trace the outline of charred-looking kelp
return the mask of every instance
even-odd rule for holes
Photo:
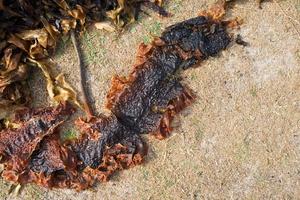
[[[20,121],[27,118],[26,123],[15,130],[16,137],[21,137],[23,130],[31,134],[18,140],[6,137],[8,130],[1,132],[1,141],[10,147],[5,147],[0,151],[5,161],[13,160],[7,164],[4,173],[4,178],[23,184],[33,182],[46,187],[85,189],[91,186],[97,181],[105,181],[114,171],[124,169],[141,163],[146,152],[147,148],[140,135],[150,133],[161,139],[167,137],[171,131],[171,122],[175,115],[191,103],[195,97],[191,91],[181,83],[180,73],[184,70],[189,69],[208,57],[217,55],[221,50],[225,49],[230,42],[230,38],[226,30],[228,23],[218,20],[224,13],[221,6],[216,8],[215,12],[208,12],[198,17],[168,27],[163,33],[161,37],[154,40],[151,45],[141,45],[138,54],[136,63],[131,74],[127,77],[114,76],[112,80],[112,85],[107,97],[106,107],[112,112],[109,116],[102,115],[85,120],[79,118],[75,123],[81,133],[80,138],[62,144],[56,133],[50,134],[52,128],[60,122],[59,118],[53,121],[51,117],[44,118],[44,112],[37,112],[36,115],[40,117],[35,119],[35,113],[20,117]],[[15,171],[13,178],[7,175],[11,173],[11,166],[23,166]],[[19,146],[25,146],[26,152],[18,154]],[[39,130],[27,131],[26,127],[32,126]],[[60,112],[57,112],[58,118]],[[23,160],[14,160],[14,158]]]
[[[180,83],[180,71],[187,69],[195,64],[199,61],[211,56],[215,55],[229,44],[230,39],[223,26],[220,22],[215,22],[204,16],[200,16],[183,22],[170,27],[162,34],[161,38],[156,39],[152,45],[148,46],[141,46],[138,62],[129,77],[114,77],[111,90],[107,96],[108,98],[107,107],[112,113],[110,117],[101,117],[94,121],[85,123],[81,121],[78,125],[87,136],[77,142],[72,146],[85,167],[97,168],[102,160],[104,150],[106,146],[110,146],[119,141],[127,137],[148,133],[153,133],[161,138],[166,137],[169,133],[171,128],[170,123],[172,117],[183,108],[191,103],[193,99],[193,94],[185,87]]]
[[[2,175],[5,179],[12,181],[19,182],[19,175],[22,174],[27,167],[30,162],[32,153],[33,153],[39,144],[47,135],[51,135],[57,126],[63,122],[73,111],[73,110],[68,103],[66,104],[61,104],[55,108],[48,108],[36,110],[24,110],[20,111],[16,114],[15,119],[13,123],[13,127],[8,128],[0,132],[0,153],[1,163],[5,163],[5,169]]]

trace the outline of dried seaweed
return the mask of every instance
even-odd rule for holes
[[[170,126],[173,116],[193,101],[194,95],[180,83],[180,72],[189,68],[200,61],[210,56],[214,56],[229,44],[230,39],[222,23],[216,22],[204,16],[200,16],[169,27],[165,31],[160,38],[156,39],[151,46],[141,46],[137,63],[129,77],[114,77],[112,87],[108,95],[107,108],[111,110],[112,114],[108,117],[100,117],[88,122],[79,121],[78,125],[84,134],[83,138],[78,141],[72,146],[79,158],[83,163],[84,167],[88,166],[93,168],[97,168],[101,162],[105,146],[110,146],[124,138],[139,134],[152,133],[156,134],[159,138],[163,138],[169,135],[171,128]]]
[[[26,91],[24,82],[28,77],[30,69],[30,63],[43,63],[43,65],[48,64],[47,68],[53,67],[53,64],[43,61],[55,52],[56,45],[60,37],[67,34],[72,30],[79,32],[85,31],[85,27],[95,22],[110,20],[118,26],[121,27],[134,21],[141,10],[142,4],[149,4],[156,8],[159,13],[166,14],[159,6],[149,0],[144,1],[136,0],[56,0],[52,1],[48,0],[15,0],[0,0],[0,108],[5,108],[6,106],[15,105],[26,104],[30,96]],[[74,100],[78,106],[78,100],[73,98],[74,94],[69,98],[58,95],[60,97],[53,97],[53,92],[48,88],[49,94],[55,102],[60,102],[64,99]],[[54,79],[54,76],[48,72],[45,76],[48,82],[48,86],[53,85],[47,75]],[[60,93],[70,93],[70,87],[67,89],[60,87]]]
[[[48,112],[52,113],[54,108],[49,108],[39,111],[31,111],[26,114],[17,115],[15,122],[20,122],[22,126],[14,130],[14,135],[19,136],[26,126],[29,130],[35,127],[41,128],[30,132],[38,137],[32,143],[22,139],[21,146],[25,146],[26,157],[20,152],[15,150],[7,152],[5,146],[0,152],[4,157],[5,167],[2,177],[21,184],[30,183],[35,183],[48,188],[72,188],[79,190],[91,187],[98,181],[106,181],[115,171],[125,169],[142,163],[148,148],[141,138],[141,134],[152,134],[161,139],[167,137],[172,129],[171,123],[176,114],[192,103],[195,97],[192,91],[182,84],[181,72],[192,67],[211,56],[215,56],[229,44],[231,39],[226,30],[231,23],[220,20],[225,13],[223,3],[213,11],[206,12],[198,17],[187,20],[169,27],[163,32],[160,38],[156,38],[150,45],[142,44],[139,49],[136,61],[133,70],[128,77],[115,76],[112,80],[112,85],[107,97],[106,107],[112,112],[107,116],[103,114],[86,120],[81,118],[76,121],[76,125],[81,133],[80,137],[73,141],[61,142],[57,133],[53,133],[52,127],[56,127],[61,121],[60,117],[64,112],[56,112],[57,116],[44,117],[51,122],[43,122],[43,116],[48,116]],[[11,129],[5,129],[0,134],[0,141],[4,144],[15,144],[13,139],[9,139],[7,136]],[[70,109],[61,109],[65,111],[70,111]]]
[[[46,79],[47,83],[47,87],[46,87],[50,98],[54,100],[56,102],[65,102],[69,100],[82,109],[83,107],[79,101],[78,101],[76,92],[73,89],[65,80],[65,78],[63,74],[59,74],[58,76],[54,77],[53,77],[50,66],[52,65],[50,60],[46,59],[36,61],[32,59],[29,59],[29,61],[37,65],[42,71]]]
[[[44,137],[53,133],[54,129],[66,119],[66,117],[72,114],[73,110],[70,106],[70,104],[61,104],[55,108],[47,108],[43,109],[33,110],[28,109],[19,111],[16,115],[14,120],[15,128],[6,128],[0,132],[0,151],[1,163],[5,163],[5,169],[2,175],[5,179],[12,181],[18,181],[18,177],[24,170],[30,161],[30,157],[32,153],[36,148],[40,142]]]

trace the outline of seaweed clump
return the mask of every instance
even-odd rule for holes
[[[31,157],[33,153],[39,145],[43,138],[54,133],[55,128],[66,120],[68,116],[72,114],[73,110],[67,102],[66,104],[61,104],[56,107],[51,107],[43,109],[31,110],[22,110],[17,113],[13,125],[15,127],[10,127],[5,129],[0,132],[0,153],[1,163],[5,163],[5,169],[2,174],[5,179],[16,182],[19,182],[19,175],[22,174],[27,167],[31,160]]]
[[[49,57],[55,53],[57,44],[63,36],[67,35],[71,32],[82,33],[87,27],[96,23],[100,26],[104,24],[111,29],[115,27],[121,28],[137,19],[138,15],[144,10],[144,7],[149,8],[154,10],[164,17],[169,14],[161,8],[162,1],[160,0],[158,5],[157,1],[147,0],[142,1],[138,0],[0,0],[0,110],[3,116],[0,115],[0,119],[5,118],[4,112],[8,112],[12,106],[28,105],[29,101],[31,97],[28,91],[28,85],[27,80],[30,76],[31,68],[36,65],[41,68],[48,83],[47,88],[50,98],[55,102],[61,102],[67,100],[74,101],[79,107],[83,107],[77,100],[76,94],[63,78],[61,74],[58,78],[53,76],[50,69],[54,64],[49,61]]]
[[[134,137],[136,138],[143,134],[151,133],[161,139],[167,137],[171,131],[171,122],[174,116],[184,108],[193,102],[194,96],[192,92],[180,82],[180,72],[191,67],[210,56],[214,56],[228,45],[230,41],[230,37],[226,31],[226,27],[219,22],[216,22],[205,16],[200,16],[169,27],[163,32],[161,37],[156,39],[150,46],[141,45],[137,60],[134,69],[128,77],[123,77],[115,76],[112,80],[112,86],[107,96],[107,102],[106,106],[111,112],[110,116],[102,116],[89,121],[78,120],[77,125],[81,130],[83,137],[71,145],[81,161],[83,162],[83,167],[89,167],[97,169],[101,163],[106,146],[112,146],[126,138]],[[138,144],[135,146],[142,146]]]
[[[23,184],[32,182],[50,188],[72,188],[80,190],[90,187],[97,181],[106,181],[115,171],[125,169],[141,163],[147,152],[147,146],[141,138],[141,134],[152,134],[161,139],[167,137],[172,130],[171,123],[176,114],[193,102],[195,96],[191,90],[181,82],[181,72],[190,68],[210,57],[214,56],[227,47],[231,39],[227,31],[228,22],[220,21],[223,14],[207,13],[171,26],[162,33],[161,37],[157,38],[149,45],[141,44],[133,70],[128,77],[116,76],[112,77],[112,86],[108,93],[106,106],[111,112],[109,116],[103,115],[85,120],[80,118],[75,122],[81,134],[78,139],[64,143],[60,142],[56,133],[45,130],[44,138],[38,139],[34,146],[26,157],[26,161],[20,172],[12,179],[4,174],[4,178]],[[224,11],[224,4],[218,11]],[[26,139],[23,144],[30,146]],[[4,171],[9,171],[7,163]],[[41,119],[44,112],[39,112]],[[20,135],[22,128],[17,129]],[[18,165],[18,161],[11,164]]]

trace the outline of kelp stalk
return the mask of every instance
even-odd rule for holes
[[[90,100],[89,102],[88,94],[86,86],[86,73],[85,66],[83,60],[83,56],[77,39],[76,34],[74,30],[71,30],[70,33],[71,39],[76,53],[77,59],[78,64],[80,72],[80,86],[83,99],[83,102],[82,100],[84,110],[88,119],[91,119],[94,115],[92,109],[90,105]]]

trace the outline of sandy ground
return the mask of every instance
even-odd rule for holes
[[[93,199],[300,199],[300,36],[295,29],[300,30],[300,0],[277,0],[278,4],[270,2],[263,3],[263,9],[258,9],[255,1],[241,1],[233,7],[229,13],[229,17],[238,16],[244,20],[244,26],[233,32],[241,34],[251,46],[245,47],[234,44],[216,58],[208,59],[198,68],[190,70],[184,74],[184,82],[192,88],[198,96],[196,102],[182,113],[174,122],[175,130],[170,138],[163,141],[159,141],[145,135],[145,140],[149,141],[150,150],[145,164],[119,173],[113,177],[111,182],[100,184],[93,189],[78,193],[72,190],[48,190],[32,185],[24,187],[19,196],[7,195],[9,184],[0,179],[0,199],[42,199],[76,199],[80,200]],[[173,0],[166,8],[174,14],[173,18],[163,19],[152,14],[148,16],[144,15],[138,22],[131,26],[122,35],[104,33],[98,30],[91,30],[83,36],[82,41],[85,53],[93,102],[98,112],[104,112],[103,103],[113,74],[128,74],[134,61],[135,54],[139,43],[151,41],[151,35],[158,35],[166,26],[194,16],[200,11],[213,4],[213,0]],[[79,88],[77,62],[71,45],[68,40],[61,47],[55,59],[75,88]],[[31,82],[36,93],[34,101],[35,105],[45,105],[48,100],[44,94],[45,84],[37,73]],[[281,11],[285,9],[290,18]]]

